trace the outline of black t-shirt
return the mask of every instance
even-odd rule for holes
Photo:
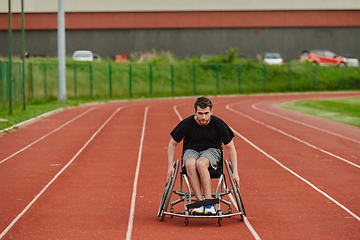
[[[187,149],[193,149],[197,151],[201,151],[205,150],[209,148],[213,148],[222,149],[222,143],[226,144],[230,143],[234,135],[234,134],[227,124],[222,120],[214,115],[212,115],[209,123],[205,126],[200,126],[194,118],[194,115],[192,115],[187,118],[182,120],[174,129],[170,134],[175,141],[179,142],[184,139],[183,148],[184,152]]]

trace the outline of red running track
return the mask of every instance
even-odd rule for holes
[[[360,239],[360,129],[343,124],[279,108],[280,103],[302,99],[360,96],[359,92],[352,93],[292,94],[212,97],[214,104],[214,114],[224,119],[236,134],[234,141],[237,148],[241,183],[240,189],[247,215],[246,222],[241,222],[238,217],[225,218],[220,228],[216,219],[191,219],[188,226],[184,226],[184,219],[166,216],[163,222],[158,221],[157,212],[166,178],[167,156],[166,148],[170,138],[170,132],[180,119],[193,113],[194,98],[167,99],[121,102],[71,108],[32,123],[12,132],[0,136],[0,238],[5,239],[193,239],[201,238],[232,239]]]

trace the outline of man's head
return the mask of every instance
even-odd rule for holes
[[[198,97],[194,104],[195,112],[195,120],[199,125],[203,126],[207,125],[210,121],[211,117],[211,113],[213,105],[210,99],[209,99],[205,97]]]
[[[210,99],[206,97],[201,97],[197,98],[197,99],[194,104],[195,111],[197,111],[197,107],[199,107],[203,109],[206,109],[204,108],[209,107],[211,111],[213,106],[213,105]]]

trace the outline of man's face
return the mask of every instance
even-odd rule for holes
[[[205,126],[210,122],[211,116],[211,112],[210,107],[205,108],[203,109],[198,106],[195,112],[195,119],[197,123],[201,126]]]

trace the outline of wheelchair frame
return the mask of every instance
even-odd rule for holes
[[[218,218],[218,223],[220,227],[222,223],[222,218],[226,217],[239,216],[242,222],[246,216],[238,185],[234,181],[232,175],[233,173],[231,164],[226,159],[225,162],[229,183],[229,187],[226,183],[225,175],[221,168],[220,177],[212,177],[212,179],[217,178],[219,179],[215,192],[211,192],[214,199],[204,201],[204,203],[199,202],[191,203],[196,200],[194,193],[191,190],[188,178],[183,172],[180,172],[181,181],[179,190],[174,190],[175,181],[179,167],[180,161],[178,160],[174,162],[173,166],[175,170],[173,175],[165,185],[159,208],[158,216],[162,222],[165,216],[166,215],[181,217],[185,217],[185,225],[187,226],[190,218]],[[204,205],[213,204],[215,203],[215,207],[216,215],[191,215],[191,208]],[[184,212],[174,212],[174,206],[182,202],[184,203]],[[220,202],[228,206],[228,211],[224,213],[221,209]],[[179,200],[171,201],[170,200],[173,193],[179,196]],[[233,213],[232,211],[232,200],[238,212]],[[230,202],[223,198],[227,195],[230,196]],[[186,188],[187,191],[184,191],[184,183]],[[167,210],[170,203],[170,211]]]

